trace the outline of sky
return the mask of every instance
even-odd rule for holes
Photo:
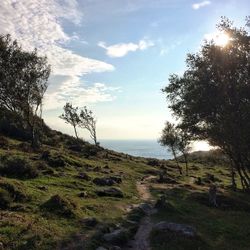
[[[40,55],[46,55],[52,67],[52,71],[43,106],[43,118],[50,127],[73,135],[72,127],[59,118],[65,103],[69,102],[78,107],[87,106],[92,110],[97,118],[97,135],[99,139],[158,139],[166,120],[174,121],[168,109],[166,99],[161,89],[168,84],[168,76],[173,73],[182,74],[185,69],[185,59],[187,53],[197,52],[204,39],[212,36],[216,30],[216,25],[219,21],[221,16],[225,16],[232,20],[236,26],[243,26],[250,9],[250,0],[213,0],[209,1],[189,0],[0,0],[0,34],[11,34],[13,38],[17,39],[25,50],[32,50],[36,47]],[[88,134],[82,130],[79,130],[80,137],[88,139]]]

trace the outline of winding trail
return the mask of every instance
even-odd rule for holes
[[[151,230],[152,230],[153,224],[151,221],[150,215],[156,212],[156,211],[153,207],[152,203],[153,203],[152,197],[149,190],[148,184],[145,182],[137,182],[137,189],[141,199],[150,205],[151,209],[147,211],[145,216],[141,221],[138,229],[136,235],[135,233],[134,239],[130,240],[125,248],[122,249],[127,250],[150,250],[150,243],[149,239]],[[147,181],[150,177],[148,177],[148,178],[143,181]]]

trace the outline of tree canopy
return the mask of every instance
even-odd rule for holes
[[[0,36],[0,108],[17,113],[27,124],[30,128],[32,135],[32,143],[34,144],[36,140],[36,131],[37,116],[41,115],[43,98],[48,86],[48,80],[50,73],[50,66],[47,62],[47,58],[38,55],[36,50],[30,52],[24,51],[18,44],[16,40],[12,41],[10,35]]]
[[[250,166],[250,84],[250,38],[246,28],[240,28],[234,27],[232,22],[223,17],[217,27],[219,32],[228,36],[230,41],[224,46],[219,46],[213,41],[205,41],[198,53],[188,54],[186,61],[187,68],[182,76],[179,76],[174,74],[169,77],[169,85],[162,89],[170,103],[169,107],[180,121],[180,127],[188,131],[195,138],[208,140],[213,145],[218,146],[229,156],[238,172],[241,177],[243,187],[250,188],[250,180],[249,176]]]

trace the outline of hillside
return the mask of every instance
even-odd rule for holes
[[[33,150],[28,141],[14,139],[1,134],[0,141],[0,249],[96,249],[101,246],[106,247],[98,249],[148,249],[150,244],[153,250],[176,249],[249,249],[250,223],[250,195],[239,192],[230,192],[230,173],[223,161],[213,161],[199,153],[193,154],[189,177],[179,175],[174,162],[130,156],[94,146],[82,141],[77,143],[74,138],[55,131],[48,130],[46,142],[39,150]],[[162,221],[191,225],[197,233],[191,238],[181,234],[168,231],[159,231],[154,225]],[[207,191],[210,183],[216,183],[219,188],[218,207],[211,207],[208,202],[208,196]],[[144,248],[137,248],[143,241],[147,242]],[[135,236],[135,240],[127,244]],[[156,209],[152,208],[156,202]]]

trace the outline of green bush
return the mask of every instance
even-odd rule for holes
[[[71,217],[74,216],[74,210],[76,207],[76,206],[73,202],[68,200],[64,198],[59,195],[55,195],[53,196],[41,206],[44,209],[50,212],[63,216],[67,217]]]
[[[102,148],[101,147],[89,144],[87,144],[82,147],[82,151],[83,155],[87,158],[91,156],[96,156],[98,152],[102,151]]]
[[[10,205],[13,200],[12,199],[12,198],[8,192],[9,191],[3,190],[5,189],[0,188],[0,209],[5,209],[9,208]]]
[[[49,156],[48,160],[47,161],[48,165],[52,167],[63,167],[67,164],[66,163],[64,159],[63,156],[62,156],[58,154],[57,155]]]
[[[10,157],[5,157],[2,159],[2,163],[0,166],[0,174],[4,176],[10,177],[21,178],[34,178],[38,176],[38,172],[36,168],[26,159],[22,157],[18,156],[8,156]]]
[[[27,201],[28,197],[26,193],[23,186],[20,182],[16,181],[12,181],[1,179],[0,180],[0,189],[3,189],[7,191],[12,199],[17,202]]]
[[[7,139],[8,138],[4,138],[6,137],[0,135],[0,148],[8,148],[9,143]]]

